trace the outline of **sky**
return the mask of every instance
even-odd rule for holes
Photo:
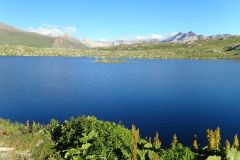
[[[198,34],[211,35],[223,33],[236,34],[240,34],[240,0],[0,0],[0,21],[22,29],[45,34],[53,35],[70,34],[75,36],[80,39],[106,40],[142,38],[151,37],[160,38],[168,36],[177,32],[185,32],[192,31]]]

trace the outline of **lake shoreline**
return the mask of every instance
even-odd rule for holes
[[[56,57],[73,58],[84,58],[101,59],[124,59],[141,60],[240,60],[240,56],[239,58],[233,58],[229,57],[223,58],[214,57],[208,58],[196,58],[198,57],[192,58],[186,58],[188,57],[182,58],[175,58],[177,57],[171,58],[173,57],[165,58],[146,58],[130,57],[118,57],[104,58],[97,56],[62,56],[46,55],[33,55],[35,56],[31,55],[30,56],[28,55],[0,55],[0,59],[2,57],[51,57],[49,58],[54,57],[52,58]]]
[[[75,57],[90,57],[106,59],[122,58],[122,59],[126,58],[137,59],[240,59],[240,55],[239,50],[231,50],[227,49],[235,44],[231,39],[227,39],[222,41],[206,41],[196,42],[196,44],[171,44],[173,43],[165,44],[160,43],[158,44],[150,44],[146,46],[144,44],[140,44],[135,46],[116,46],[108,48],[77,49],[52,48],[39,48],[31,47],[20,45],[0,45],[0,56],[52,56]],[[213,42],[219,45],[212,45]],[[240,38],[234,41],[240,40]],[[198,43],[202,45],[198,46]]]

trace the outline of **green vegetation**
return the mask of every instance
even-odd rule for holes
[[[240,159],[239,143],[237,134],[234,136],[233,145],[231,145],[227,139],[225,147],[221,146],[221,141],[220,129],[212,130],[207,130],[207,137],[208,143],[205,147],[200,148],[196,134],[193,139],[193,147],[185,147],[179,142],[176,134],[174,134],[172,142],[168,148],[162,148],[158,132],[153,139],[140,138],[140,130],[133,125],[131,130],[127,129],[121,124],[98,120],[94,117],[90,116],[87,117],[83,116],[82,117],[72,118],[61,123],[56,120],[52,120],[49,125],[41,125],[35,122],[31,123],[27,122],[26,124],[14,123],[7,120],[0,119],[0,159],[4,156],[9,156],[14,159],[30,159],[43,160],[47,159],[52,160],[59,160],[63,159],[70,160],[83,160],[87,159],[92,160],[115,160],[119,159],[126,160],[194,160],[206,159],[209,160],[230,159]],[[1,146],[8,147],[14,147],[13,151],[5,153],[5,155],[1,151]]]
[[[7,32],[0,30],[0,40],[1,44],[7,44],[16,45],[20,44],[28,46],[37,47],[48,47],[50,48],[54,40],[53,38],[48,37],[32,33],[22,32]]]
[[[40,48],[28,47],[19,45],[15,46],[5,45],[0,45],[0,55],[3,56],[71,56],[80,57],[89,56],[93,56],[94,51],[85,49],[80,50],[76,49],[72,49],[54,48]]]
[[[117,55],[120,57],[143,58],[152,59],[159,59],[157,58],[164,59],[166,58],[171,59],[179,59],[183,58],[196,59],[210,59],[233,58],[240,58],[240,51],[237,49],[240,41],[240,37],[230,37],[223,39],[211,39],[201,40],[189,43],[156,43],[158,42],[152,43],[142,43],[130,45],[114,46],[115,47],[100,48],[98,49],[99,53],[104,51],[112,56]],[[230,49],[227,48],[234,48]]]
[[[120,59],[97,59],[96,62],[99,63],[126,63],[127,61],[128,60]]]
[[[26,124],[14,123],[13,123],[8,120],[6,120],[0,119],[0,150],[2,146],[6,147],[10,147],[14,149],[9,155],[5,157],[1,157],[1,156],[5,156],[0,151],[0,155],[0,159],[7,159],[6,157],[13,158],[14,159],[27,159],[31,157],[37,157],[36,159],[42,160],[47,158],[53,151],[52,149],[54,145],[53,141],[51,140],[51,136],[46,127],[47,126],[44,126],[34,122],[30,125],[28,121]]]
[[[101,58],[133,58],[156,59],[180,59],[184,58],[191,59],[225,59],[223,58],[232,59],[239,59],[240,57],[239,42],[240,44],[240,37],[231,37],[223,39],[211,39],[201,40],[190,43],[162,43],[158,42],[152,43],[141,43],[129,45],[123,45],[103,48],[87,49],[61,49],[51,48],[48,45],[44,46],[49,48],[38,48],[30,47],[15,45],[0,45],[0,55],[5,56],[77,56],[84,57],[82,56]]]

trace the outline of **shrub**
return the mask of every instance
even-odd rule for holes
[[[161,154],[160,156],[161,160],[194,160],[196,158],[194,153],[187,147],[182,147],[184,146],[180,143],[175,144],[177,145],[173,145],[167,150],[162,150]]]
[[[109,122],[105,122],[98,120],[94,117],[87,116],[89,117],[82,116],[84,117],[72,118],[68,121],[64,121],[64,123],[60,124],[55,121],[51,122],[50,129],[53,135],[53,139],[56,144],[56,149],[60,154],[66,158],[71,159],[74,157],[80,157],[84,159],[89,159],[87,158],[95,159],[93,158],[100,159],[127,159],[131,158],[131,149],[133,142],[132,135],[130,131],[119,124]]]

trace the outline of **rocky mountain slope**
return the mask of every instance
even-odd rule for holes
[[[198,35],[193,32],[189,31],[191,32],[184,33],[180,32],[173,36],[167,39],[162,41],[163,42],[190,42],[198,40],[203,36],[199,35]]]
[[[165,39],[161,40],[154,38],[143,39],[139,40],[140,39],[125,40],[107,41],[93,41],[89,42],[89,43],[92,48],[97,47],[109,47],[125,45],[143,44],[160,43],[160,42],[167,43],[193,43],[196,41],[202,40],[206,40],[213,39],[211,40],[218,39],[223,39],[235,36],[228,34],[220,34],[211,36],[207,36],[199,35],[191,31],[186,33],[180,32],[172,36],[168,37]]]

